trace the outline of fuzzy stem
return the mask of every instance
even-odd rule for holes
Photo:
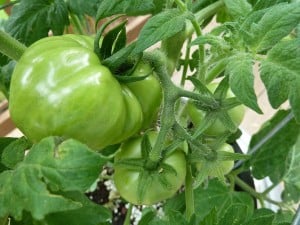
[[[182,75],[180,85],[183,87],[185,83],[187,75],[187,73],[189,65],[190,50],[190,46],[189,45],[191,41],[191,36],[188,40],[186,49],[184,63]]]
[[[195,15],[196,20],[199,22],[200,22],[208,18],[218,12],[219,9],[224,6],[224,4],[223,0],[220,0],[216,2],[212,4],[211,4],[198,12]],[[187,35],[190,36],[193,34],[194,30],[194,25],[190,23],[187,27]]]
[[[0,30],[0,52],[12,59],[18,61],[23,54],[27,47],[20,42],[15,39],[5,32]]]
[[[159,133],[155,143],[149,155],[149,161],[148,166],[151,167],[159,162],[161,158],[166,136],[169,131],[172,127],[176,120],[175,115],[174,106],[176,101],[179,97],[178,93],[178,89],[171,80],[169,75],[165,64],[166,60],[162,52],[158,51],[155,51],[151,53],[145,53],[144,58],[147,61],[153,66],[154,70],[158,76],[162,87],[163,93],[163,99],[162,110],[160,119],[161,123],[161,129]]]
[[[175,2],[181,11],[184,12],[188,9],[187,8],[185,4],[186,3],[184,3],[180,0],[175,0]]]

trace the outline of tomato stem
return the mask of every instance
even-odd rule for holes
[[[171,80],[168,74],[167,68],[165,62],[165,58],[162,52],[158,51],[153,52],[145,55],[145,60],[149,62],[154,68],[154,70],[157,74],[162,86],[163,94],[163,99],[162,110],[160,118],[161,124],[161,129],[159,133],[155,143],[149,155],[149,161],[151,165],[156,163],[160,161],[162,154],[162,152],[167,134],[169,132],[176,120],[175,117],[174,105],[179,96],[178,94],[178,90]]]
[[[12,59],[18,61],[25,51],[27,47],[20,42],[12,37],[7,33],[3,31],[0,30],[0,52]]]
[[[193,182],[193,180],[191,167],[188,163],[187,165],[187,172],[185,182],[185,194],[186,212],[186,217],[188,221],[190,220],[195,211],[194,202]]]
[[[186,80],[188,68],[189,67],[190,51],[190,45],[189,45],[191,42],[191,37],[189,37],[188,40],[186,48],[185,57],[184,62],[182,75],[180,85],[183,86],[184,86]]]
[[[162,110],[160,118],[161,124],[161,129],[159,133],[155,143],[149,155],[149,161],[148,163],[149,167],[159,162],[161,158],[165,140],[167,134],[172,128],[176,128],[178,132],[182,133],[178,135],[183,137],[192,142],[197,142],[176,122],[175,113],[174,107],[177,100],[181,97],[189,97],[202,102],[209,107],[214,108],[219,108],[218,102],[211,98],[202,95],[198,93],[191,92],[178,87],[173,83],[168,74],[165,55],[160,51],[152,51],[154,52],[144,54],[144,59],[149,62],[149,64],[153,66],[154,70],[158,76],[159,80],[160,80],[163,92],[163,99]],[[213,154],[208,148],[204,153],[209,156]]]
[[[224,1],[222,0],[218,0],[220,1],[217,1],[204,8],[195,14],[196,21],[201,22],[206,19],[216,14],[220,8],[224,6]],[[189,24],[187,24],[187,29],[186,27],[187,35],[190,36],[193,34],[194,30],[195,29],[193,24],[191,23]]]
[[[131,203],[127,203],[129,204],[128,210],[127,208],[126,216],[124,221],[124,225],[130,225],[131,224],[130,221],[131,216],[132,212],[133,205]]]

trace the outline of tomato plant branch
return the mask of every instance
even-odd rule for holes
[[[270,198],[263,193],[259,193],[257,192],[251,187],[237,176],[236,175],[235,180],[236,184],[244,190],[248,192],[251,195],[259,200],[263,207],[264,203],[264,201],[266,201],[275,205],[281,208],[283,207],[283,203],[281,202],[276,201]]]
[[[161,128],[158,136],[152,150],[149,155],[149,167],[158,163],[161,158],[162,151],[164,146],[165,139],[167,134],[172,127],[176,120],[175,117],[174,107],[176,99],[178,98],[178,92],[176,86],[172,82],[169,76],[165,62],[164,54],[159,51],[155,51],[151,53],[145,53],[145,60],[149,62],[153,66],[154,70],[158,76],[159,80],[160,80],[163,92],[163,99],[162,110],[160,119],[161,123]]]
[[[15,39],[5,32],[0,30],[0,52],[12,59],[18,61],[26,49],[26,46],[24,45],[20,42]]]
[[[186,48],[185,56],[184,61],[183,70],[181,79],[180,84],[182,86],[184,86],[186,80],[187,74],[188,69],[189,65],[190,50],[190,46],[189,45],[191,41],[191,37],[189,37],[188,40]]]
[[[184,3],[180,0],[175,0],[175,2],[181,11],[183,12],[187,11],[187,7],[185,3]]]
[[[149,155],[149,162],[147,166],[150,168],[154,166],[159,162],[161,158],[165,140],[167,134],[174,126],[178,132],[179,136],[183,135],[185,139],[195,142],[191,136],[176,122],[174,106],[176,101],[181,97],[187,97],[192,98],[201,102],[208,107],[215,108],[219,107],[218,102],[211,98],[203,95],[185,90],[175,85],[170,78],[167,69],[165,56],[162,52],[158,51],[152,51],[154,52],[144,54],[144,59],[150,63],[154,69],[161,83],[162,88],[163,92],[163,99],[162,110],[160,119],[161,123],[161,128],[158,136],[152,150]],[[207,154],[210,155],[210,151],[208,150]]]
[[[262,196],[246,183],[237,176],[235,176],[235,183],[241,188],[245,191],[246,191],[251,195],[257,199],[258,199],[261,205],[264,206],[264,200]]]
[[[220,8],[224,6],[224,4],[223,0],[220,0],[216,2],[212,4],[211,4],[203,9],[196,13],[195,12],[195,17],[198,22],[201,22],[206,19],[216,14]],[[194,26],[191,22],[190,24],[188,24],[186,29],[187,31],[187,35],[190,36],[194,33]]]
[[[124,225],[130,225],[131,224],[130,221],[131,216],[132,212],[133,205],[130,203],[129,202],[129,206],[127,210],[126,216],[124,221]]]

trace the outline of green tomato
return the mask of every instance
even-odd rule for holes
[[[234,165],[234,161],[232,160],[226,161],[222,161],[218,160],[218,151],[223,151],[227,152],[234,153],[234,150],[232,146],[226,143],[225,143],[218,149],[217,150],[217,159],[211,161],[209,160],[204,161],[200,163],[197,163],[197,168],[199,171],[200,172],[205,169],[206,170],[208,174],[207,175],[211,177],[218,177],[221,175],[225,175],[227,174],[233,169]]]
[[[156,119],[161,102],[162,96],[162,92],[160,84],[157,80],[155,76],[152,75],[147,77],[143,80],[138,82],[133,82],[126,84],[129,88],[137,98],[141,105],[144,117],[143,118],[143,123],[142,128],[148,128],[155,119]],[[135,69],[132,76],[143,76],[152,73],[150,65],[144,62],[140,62]]]
[[[103,66],[93,51],[93,41],[91,37],[75,35],[65,35],[44,38],[31,45],[21,57],[12,75],[9,106],[11,117],[15,124],[31,141],[36,142],[47,136],[60,136],[66,138],[74,138],[96,149],[100,149],[106,146],[118,143],[137,133],[144,123],[144,118],[149,121],[149,117],[153,118],[153,114],[157,113],[160,102],[161,96],[158,80],[151,75],[151,80],[147,80],[149,85],[145,86],[141,80],[136,82],[136,88],[132,91],[128,85],[119,83],[107,67]],[[142,76],[151,72],[151,68],[145,69],[135,73],[136,76]],[[154,99],[141,97],[148,93],[154,93],[155,91],[160,92],[155,94]],[[154,85],[156,89],[152,90]]]
[[[166,156],[160,163],[158,167],[154,170],[149,171],[152,178],[150,183],[146,187],[145,194],[142,199],[139,199],[138,192],[138,186],[141,179],[140,176],[142,171],[137,169],[137,170],[125,166],[119,166],[115,164],[114,181],[116,187],[120,195],[126,200],[131,203],[139,205],[151,205],[168,198],[172,197],[184,183],[186,172],[186,165],[185,154],[182,149],[178,149]],[[141,142],[142,138],[140,137],[129,139],[129,140],[122,144],[122,145],[115,157],[115,163],[117,163],[125,159],[131,158],[138,159],[142,158]],[[175,173],[167,173],[161,168],[162,163],[166,164],[174,169]],[[152,145],[153,145],[158,134],[154,133],[149,133],[149,138]],[[168,182],[170,186],[166,187],[159,181],[163,179]]]
[[[193,103],[189,101],[187,104],[186,109],[187,113],[195,127],[197,127],[202,123],[205,116],[205,112],[197,108]],[[244,105],[239,105],[229,110],[228,113],[232,120],[236,125],[237,127],[241,123],[244,117],[245,113],[245,109]],[[218,118],[212,125],[205,130],[204,134],[211,136],[217,136],[224,133],[224,132],[228,132],[226,128]],[[208,85],[208,89],[212,91],[216,89],[218,84],[214,83]],[[235,96],[230,89],[229,89],[227,93],[227,98],[234,97],[236,97]]]

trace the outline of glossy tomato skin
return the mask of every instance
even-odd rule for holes
[[[234,162],[233,160],[225,161],[221,161],[217,160],[211,161],[207,160],[202,163],[197,163],[197,169],[201,172],[205,166],[205,170],[206,168],[208,172],[208,176],[213,177],[218,177],[221,173],[221,175],[225,175],[229,173],[233,168],[234,166]],[[219,151],[223,151],[227,152],[234,153],[234,150],[232,146],[226,143],[225,143],[220,146],[220,148],[216,150]]]
[[[152,122],[156,119],[161,102],[162,96],[162,91],[161,86],[159,82],[157,82],[157,78],[151,74],[153,73],[151,68],[149,64],[144,62],[140,62],[135,69],[132,76],[144,76],[150,74],[150,76],[147,76],[144,80],[137,82],[132,82],[127,84],[128,88],[134,93],[141,105],[144,117],[143,118],[143,123],[142,128],[146,128],[150,126]]]
[[[205,112],[197,108],[193,103],[189,101],[186,106],[186,110],[191,120],[195,127],[197,127],[202,123],[205,116]],[[228,112],[232,120],[236,125],[237,126],[241,123],[244,117],[245,113],[245,106],[243,105],[239,105],[229,110]],[[205,130],[204,134],[211,136],[217,136],[222,134],[227,131],[226,127],[223,125],[219,119],[217,119],[212,125]],[[208,88],[212,91],[216,90],[217,84],[213,83],[208,85]],[[227,98],[235,97],[231,90],[229,89],[227,93]]]
[[[179,189],[183,184],[185,179],[186,171],[186,165],[185,154],[182,149],[177,149],[176,151],[167,156],[162,161],[172,167],[176,172],[176,176],[174,173],[170,173],[166,174],[163,170],[158,167],[155,171],[152,171],[153,175],[153,178],[148,186],[144,196],[142,200],[139,200],[138,191],[138,185],[140,178],[139,178],[141,171],[137,170],[132,170],[132,168],[121,167],[115,166],[114,178],[114,182],[119,193],[124,199],[131,203],[138,205],[151,205],[159,202],[165,199],[172,197]],[[141,137],[137,137],[128,140],[127,142],[123,143],[121,147],[115,157],[115,163],[116,163],[123,159],[134,158],[138,159],[142,157],[141,148]],[[169,182],[171,186],[166,188],[159,181],[159,176],[163,176]],[[157,135],[154,133],[149,133],[150,143],[154,144]]]
[[[97,56],[93,51],[93,39],[87,36],[71,35],[64,35],[45,38],[38,41],[29,47],[21,57],[14,71],[11,83],[9,108],[12,119],[18,128],[32,141],[36,142],[47,136],[61,136],[65,138],[74,138],[96,149],[100,149],[106,146],[123,141],[137,132],[141,129],[144,117],[142,106],[135,94],[124,84],[120,84],[111,73],[109,69],[101,64]],[[149,111],[155,112],[158,110],[149,107]],[[155,78],[154,83],[159,83]]]

